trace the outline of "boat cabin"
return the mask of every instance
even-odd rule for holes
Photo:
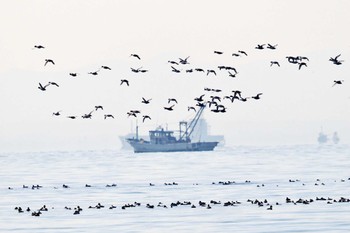
[[[174,132],[175,131],[166,131],[162,128],[158,130],[149,131],[149,135],[151,143],[158,144],[163,144],[176,143],[177,141],[175,137],[173,136]]]

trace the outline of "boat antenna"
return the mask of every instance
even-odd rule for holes
[[[138,122],[136,118],[136,140],[138,140],[138,135],[139,137],[138,132]]]

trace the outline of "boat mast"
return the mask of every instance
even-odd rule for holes
[[[183,139],[186,135],[186,139],[190,137],[194,130],[196,125],[197,125],[198,121],[200,118],[202,114],[205,107],[206,106],[201,106],[199,110],[197,112],[195,116],[189,124],[185,131],[183,135],[180,136],[180,139]]]

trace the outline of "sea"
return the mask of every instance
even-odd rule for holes
[[[0,232],[163,232],[319,232],[350,232],[350,145],[334,145],[252,146],[240,146],[228,148],[218,148],[210,152],[150,153],[135,154],[129,150],[83,151],[63,151],[16,153],[0,153]]]

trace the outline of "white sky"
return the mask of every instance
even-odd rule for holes
[[[322,126],[324,133],[338,132],[342,143],[350,143],[350,83],[349,79],[350,65],[349,1],[280,1],[276,0],[256,1],[167,1],[163,0],[155,1],[96,1],[78,0],[74,1],[1,1],[0,18],[0,102],[2,110],[0,116],[0,151],[74,150],[99,149],[118,149],[120,145],[118,136],[129,133],[134,120],[127,118],[126,112],[132,109],[140,109],[143,114],[149,114],[153,120],[143,125],[139,117],[140,130],[143,135],[160,124],[169,123],[169,128],[177,128],[177,122],[191,116],[186,107],[194,104],[193,98],[202,95],[204,87],[223,89],[223,95],[230,94],[231,90],[240,89],[245,97],[262,92],[262,100],[234,103],[224,102],[228,109],[226,114],[216,114],[207,110],[205,116],[213,134],[224,134],[228,145],[271,145],[316,143],[316,138]],[[309,56],[308,66],[299,71],[296,66],[288,63],[285,56]],[[167,60],[177,60],[188,56],[190,64],[179,66],[183,73],[177,74],[172,72]],[[185,74],[186,68],[216,69],[217,77],[199,73]],[[236,79],[229,78],[226,72],[217,70],[218,65],[234,66],[239,73]],[[179,102],[172,113],[162,110],[170,97],[177,98]],[[104,105],[104,111],[93,113],[92,120],[83,120],[80,116],[93,110],[95,105]],[[49,86],[45,93],[37,89],[39,81],[44,84],[50,81],[58,82],[60,88]],[[255,50],[256,44],[279,44],[276,50]],[[341,53],[344,65],[334,66],[328,59]],[[87,75],[102,65],[110,66],[112,71],[102,70],[98,76]],[[131,73],[130,67],[137,68],[141,66],[150,72],[143,74]],[[241,49],[248,53],[247,57],[232,57],[231,54]],[[141,104],[141,97],[152,98],[152,103],[146,106]],[[46,58],[54,59],[56,65],[43,66]],[[130,81],[130,87],[120,86],[120,80],[125,78]],[[270,60],[279,60],[281,67],[270,67]],[[102,120],[105,113],[112,113],[116,119]],[[39,44],[46,46],[45,50],[32,50],[33,46]],[[345,80],[343,85],[332,87],[334,80]],[[129,56],[132,52],[141,55],[141,61]],[[52,112],[62,110],[62,117],[53,117]],[[66,115],[76,115],[80,118],[76,120],[66,119]],[[81,74],[75,78],[69,76],[70,71]],[[213,50],[224,51],[223,55],[214,55]]]

